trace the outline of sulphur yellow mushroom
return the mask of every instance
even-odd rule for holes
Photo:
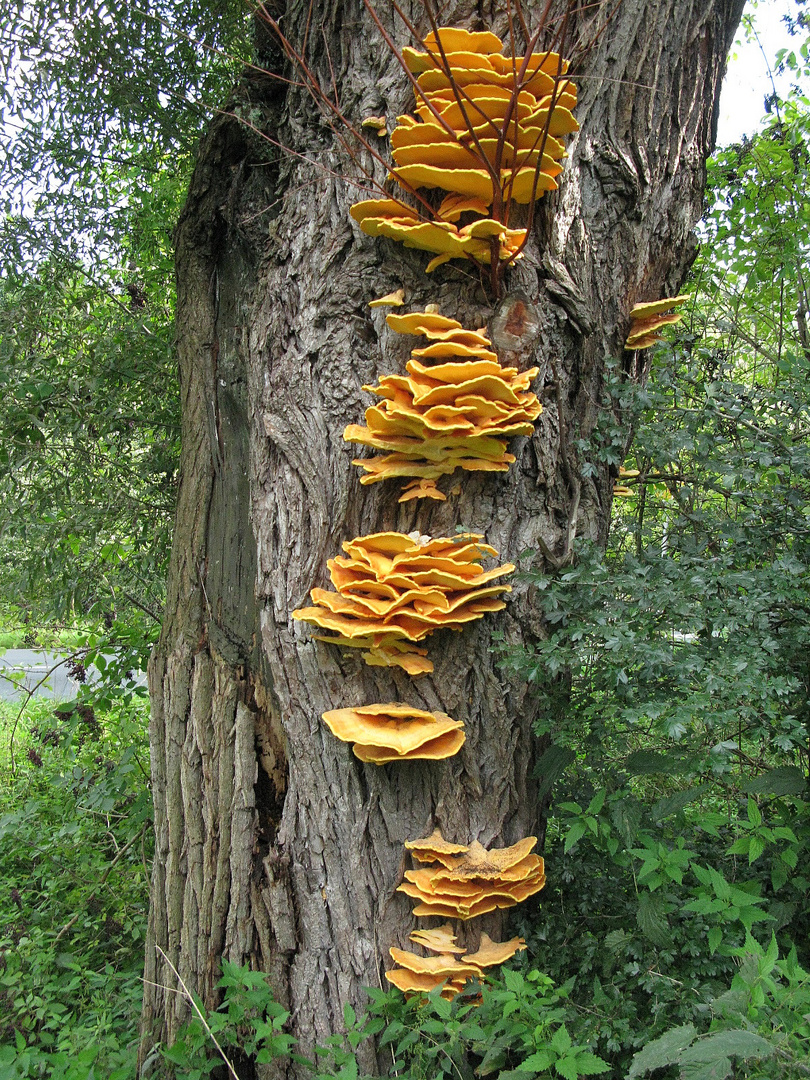
[[[433,253],[428,272],[454,258],[468,258],[484,264],[513,261],[520,256],[527,231],[507,228],[509,203],[528,204],[555,189],[565,153],[562,137],[579,129],[571,112],[577,101],[576,85],[565,77],[569,64],[555,52],[537,52],[528,57],[502,55],[503,44],[495,34],[445,27],[426,35],[422,49],[403,48],[403,59],[416,79],[415,114],[400,115],[391,136],[394,167],[390,177],[410,193],[418,189],[440,189],[449,193],[432,216],[425,202],[421,211],[395,199],[364,200],[350,210],[362,231],[374,236],[384,236]],[[475,219],[459,224],[465,216]]]
[[[542,406],[529,386],[538,373],[537,367],[520,372],[516,367],[502,367],[484,331],[464,329],[457,321],[428,311],[386,317],[389,325],[397,332],[424,335],[430,344],[413,350],[404,375],[384,375],[378,385],[363,388],[383,400],[365,411],[365,425],[350,424],[344,431],[344,439],[385,453],[353,460],[365,473],[360,482],[367,485],[394,477],[407,480],[399,501],[426,498],[442,500],[446,497],[436,486],[436,480],[458,469],[469,472],[504,472],[516,458],[505,449],[509,438],[531,435]]]
[[[405,871],[405,880],[398,890],[419,901],[413,912],[417,916],[436,916],[467,920],[494,910],[515,905],[541,890],[545,884],[544,862],[542,858],[531,853],[537,839],[530,836],[510,847],[486,850],[476,840],[458,854],[449,854],[441,849],[445,842],[441,834],[435,834],[423,841],[405,843],[420,861],[440,863],[436,868]]]
[[[644,349],[656,344],[661,340],[660,332],[664,326],[674,324],[681,320],[683,314],[672,309],[680,306],[689,299],[688,293],[658,301],[636,304],[630,312],[631,328],[624,348],[633,351]]]
[[[332,632],[334,636],[318,636],[319,640],[363,650],[363,659],[371,665],[398,666],[414,675],[434,670],[419,643],[439,627],[460,630],[468,623],[505,607],[501,596],[512,588],[495,580],[515,570],[511,563],[485,570],[480,563],[488,555],[497,556],[496,550],[483,543],[480,533],[438,538],[392,532],[367,535],[344,543],[345,554],[327,562],[334,591],[316,588],[311,591],[313,606],[294,610],[291,616]]]
[[[401,702],[391,702],[326,711],[323,715],[323,719],[334,735],[343,741],[354,743],[353,752],[361,761],[378,764],[416,759],[437,760],[454,756],[466,740],[462,722],[454,720],[445,713],[424,711]]]

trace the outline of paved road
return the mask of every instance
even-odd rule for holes
[[[76,696],[80,684],[75,680],[69,679],[64,661],[68,658],[65,654],[34,649],[8,649],[0,654],[0,700],[9,701],[21,700],[22,692],[17,683],[8,677],[12,675],[23,675],[22,683],[30,689],[39,684],[51,669],[55,669],[44,684],[38,687],[35,696],[58,700],[70,700]],[[91,681],[95,672],[92,667],[88,669],[88,676]]]

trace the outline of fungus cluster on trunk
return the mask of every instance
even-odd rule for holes
[[[657,344],[661,339],[660,331],[667,325],[675,324],[681,320],[683,313],[671,310],[680,306],[689,299],[688,293],[674,297],[664,298],[658,301],[636,304],[630,312],[631,328],[624,347],[629,350],[641,350]]]
[[[430,991],[444,984],[441,997],[452,998],[472,980],[482,981],[487,968],[498,965],[526,948],[524,940],[518,937],[502,943],[495,942],[485,933],[481,932],[479,947],[475,953],[466,953],[464,948],[456,945],[456,938],[449,923],[433,930],[416,930],[410,936],[410,940],[435,955],[424,957],[409,951],[393,948],[388,951],[397,966],[386,972],[386,979],[407,994]]]
[[[497,557],[497,550],[481,542],[482,534],[463,534],[454,538],[432,538],[415,534],[388,532],[360,537],[342,544],[346,554],[327,561],[335,591],[316,588],[310,592],[314,606],[295,610],[292,616],[331,631],[337,636],[317,637],[330,643],[363,649],[363,659],[372,666],[400,666],[412,676],[434,670],[425,650],[416,645],[438,628],[462,629],[464,625],[505,607],[501,594],[512,591],[510,585],[492,583],[515,569],[511,563],[484,570],[480,562],[486,556]]]
[[[533,201],[555,188],[565,154],[562,137],[579,129],[572,113],[577,89],[565,76],[569,64],[556,53],[527,51],[523,56],[504,56],[502,42],[493,34],[443,27],[425,37],[420,50],[404,49],[401,55],[417,94],[414,114],[400,116],[391,137],[394,166],[390,175],[413,201],[414,206],[394,196],[355,203],[350,213],[368,235],[389,237],[434,253],[428,271],[455,257],[489,264],[496,296],[502,269],[520,256],[529,229],[510,224],[514,203],[530,207],[520,224],[531,225]],[[505,448],[510,437],[531,434],[542,407],[530,387],[539,370],[502,366],[485,330],[469,330],[431,306],[424,311],[389,315],[386,322],[397,332],[423,336],[427,343],[413,349],[404,374],[389,374],[365,389],[382,400],[365,411],[365,425],[349,424],[343,438],[381,452],[353,462],[364,470],[362,485],[393,477],[406,480],[399,502],[420,498],[446,499],[435,481],[458,470],[504,472],[515,459]],[[361,650],[367,664],[400,667],[413,676],[434,670],[421,643],[437,628],[461,630],[467,623],[505,607],[502,595],[512,590],[499,580],[515,569],[510,563],[484,570],[483,559],[499,555],[478,533],[436,538],[383,531],[343,543],[345,554],[327,561],[333,589],[312,589],[312,604],[291,614],[330,633],[316,639]],[[514,905],[542,890],[545,883],[544,860],[533,853],[535,836],[498,850],[446,841],[438,829],[428,838],[405,843],[416,861],[427,865],[407,871],[399,890],[418,901],[413,915],[466,920]],[[352,743],[356,758],[377,766],[416,759],[440,760],[456,753],[464,742],[463,724],[444,713],[431,713],[400,701],[328,710],[322,718],[337,738]],[[448,998],[526,946],[520,938],[498,944],[482,933],[478,950],[468,954],[447,925],[413,931],[410,939],[432,956],[390,948],[396,967],[385,976],[407,994],[440,987]],[[402,288],[370,302],[372,307],[401,306],[405,296]],[[363,124],[385,136],[385,117],[367,117]],[[420,193],[437,189],[447,194],[440,198]]]
[[[465,741],[463,722],[454,720],[445,713],[425,711],[401,702],[391,702],[328,711],[323,714],[323,719],[334,735],[340,740],[354,743],[353,752],[361,761],[378,764],[416,759],[439,760],[456,754]]]
[[[467,920],[496,910],[511,907],[540,891],[545,885],[544,859],[531,853],[537,842],[537,837],[527,837],[510,847],[488,850],[475,840],[469,846],[451,845],[454,850],[450,853],[438,829],[430,838],[405,843],[418,862],[437,864],[428,868],[405,871],[405,880],[398,890],[419,901],[413,912],[415,916],[434,916]]]
[[[447,498],[436,486],[436,480],[457,470],[506,472],[516,458],[506,450],[506,441],[517,435],[531,435],[542,407],[530,387],[539,370],[533,367],[521,372],[515,367],[502,367],[485,332],[464,329],[459,322],[429,311],[387,316],[387,323],[397,332],[424,335],[430,344],[413,350],[404,375],[384,375],[377,386],[363,387],[383,400],[365,411],[366,426],[351,424],[345,430],[343,439],[389,453],[353,461],[366,472],[360,483],[369,484],[390,478],[408,478],[399,501],[428,497],[439,500]]]
[[[503,56],[503,43],[491,32],[474,33],[454,28],[442,28],[423,39],[424,50],[403,49],[402,57],[413,78],[416,98],[415,114],[400,115],[390,138],[394,163],[391,178],[407,191],[439,189],[449,193],[435,210],[422,198],[419,210],[397,198],[363,200],[352,207],[351,214],[367,234],[385,236],[434,253],[427,272],[453,258],[469,258],[488,265],[493,259],[510,262],[519,256],[526,238],[526,228],[509,228],[510,203],[531,204],[545,192],[555,190],[565,151],[561,138],[579,129],[571,111],[576,102],[576,86],[564,77],[569,64],[554,51],[518,56]]]

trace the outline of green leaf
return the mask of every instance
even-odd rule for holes
[[[610,1065],[598,1056],[588,1051],[582,1051],[577,1054],[575,1060],[577,1075],[597,1075],[610,1071]]]
[[[723,930],[719,927],[713,927],[708,930],[707,936],[711,956],[714,954],[721,943],[723,938]]]
[[[807,782],[801,771],[794,766],[780,766],[760,775],[743,786],[743,791],[752,794],[767,794],[779,796],[788,795],[801,795],[806,793],[807,787]]]
[[[681,1052],[692,1043],[697,1035],[697,1030],[691,1023],[672,1029],[644,1047],[634,1055],[626,1080],[632,1080],[654,1070],[678,1062]]]
[[[564,1055],[568,1053],[572,1045],[572,1041],[565,1025],[562,1025],[554,1034],[550,1042],[550,1046],[557,1054]]]
[[[541,1072],[546,1070],[551,1066],[553,1059],[547,1050],[541,1050],[532,1054],[519,1065],[517,1071],[524,1073],[527,1071]],[[503,1072],[499,1075],[503,1076]]]
[[[672,940],[669,930],[664,908],[664,902],[661,897],[648,892],[644,892],[640,895],[636,921],[641,931],[649,940],[660,947],[666,947],[670,945]]]
[[[578,819],[573,822],[567,833],[564,846],[564,853],[566,854],[572,849],[587,830],[587,825],[586,821],[582,819]]]
[[[557,1060],[554,1064],[555,1071],[561,1075],[566,1080],[577,1080],[577,1069],[575,1057],[565,1057]]]
[[[570,748],[552,744],[541,757],[536,767],[536,774],[540,781],[538,788],[538,793],[541,797],[549,792],[553,785],[570,765],[576,760],[576,754]]]
[[[730,1058],[759,1059],[772,1055],[775,1051],[775,1047],[765,1039],[753,1032],[745,1030],[733,1030],[719,1032],[702,1037],[680,1055],[679,1061],[683,1074],[695,1080],[699,1077],[707,1080],[725,1077],[731,1070]]]
[[[652,816],[656,821],[660,821],[675,814],[679,813],[690,803],[699,797],[709,788],[709,784],[701,784],[694,787],[683,790],[656,802],[652,809]]]
[[[625,769],[632,776],[660,773],[669,773],[674,771],[672,759],[652,751],[641,750],[630,754],[625,761]]]
[[[586,813],[593,815],[598,815],[604,805],[607,792],[606,788],[602,788],[592,798],[587,808]]]
[[[751,836],[748,854],[749,865],[753,864],[763,853],[766,848],[765,840],[759,836]]]

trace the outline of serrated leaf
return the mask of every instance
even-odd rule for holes
[[[519,1072],[524,1073],[527,1071],[541,1072],[547,1070],[550,1066],[552,1062],[552,1056],[545,1050],[541,1050],[532,1054],[521,1063],[518,1067]]]
[[[711,956],[713,955],[722,942],[723,934],[721,927],[713,927],[709,929],[707,936]]]
[[[765,842],[760,836],[752,836],[750,839],[750,843],[748,853],[749,866],[764,853],[766,846]]]
[[[548,792],[556,781],[563,773],[576,759],[576,754],[569,748],[552,744],[541,757],[536,767],[536,774],[540,781],[538,787],[539,795],[543,796]]]
[[[572,849],[587,830],[587,824],[583,819],[577,819],[570,827],[566,836],[564,847],[564,853],[568,853]]]
[[[661,897],[648,892],[643,892],[639,899],[639,905],[636,918],[639,928],[648,939],[660,947],[666,947],[671,944],[671,938],[664,910],[664,903]]]
[[[750,794],[793,795],[799,795],[806,792],[807,784],[805,777],[799,769],[794,766],[780,766],[760,775],[743,786],[743,791]]]
[[[556,1061],[554,1065],[555,1071],[566,1080],[577,1080],[578,1072],[577,1073],[576,1059],[573,1057],[566,1057]]]
[[[626,1080],[632,1080],[656,1069],[672,1064],[676,1064],[682,1051],[691,1044],[697,1035],[697,1030],[691,1023],[669,1031],[644,1047],[634,1055]]]
[[[681,1067],[688,1064],[708,1064],[733,1057],[744,1059],[767,1057],[774,1053],[775,1047],[765,1039],[753,1032],[745,1030],[731,1030],[718,1032],[702,1037],[682,1053],[679,1060]]]
[[[755,799],[749,797],[747,801],[747,814],[749,822],[755,827],[759,827],[762,823],[762,815],[757,804]]]
[[[654,773],[666,773],[672,771],[670,759],[663,755],[651,751],[641,750],[630,754],[625,761],[625,768],[631,776],[644,775]]]
[[[550,1042],[550,1046],[557,1054],[564,1055],[568,1053],[572,1045],[572,1040],[566,1028],[563,1024],[554,1034]]]
[[[600,812],[604,804],[607,792],[606,788],[602,788],[594,795],[589,804],[586,813],[596,815]]]
[[[578,1075],[598,1075],[610,1071],[610,1065],[598,1056],[588,1051],[581,1051],[576,1055],[575,1062]]]
[[[606,947],[612,952],[616,954],[623,952],[626,947],[629,937],[626,931],[622,929],[618,929],[608,933],[603,940]]]
[[[688,804],[696,799],[708,788],[709,784],[701,784],[694,787],[685,789],[670,796],[659,800],[652,808],[652,816],[656,821],[660,821],[668,817],[681,812]]]

